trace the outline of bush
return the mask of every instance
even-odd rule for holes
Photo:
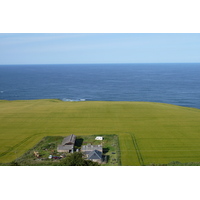
[[[14,161],[13,160],[10,164],[10,166],[20,166],[20,164],[18,162]]]
[[[86,160],[83,158],[83,154],[80,152],[76,152],[72,154],[71,154],[65,158],[60,161],[60,165],[63,166],[98,166],[98,163],[92,162],[94,161]]]

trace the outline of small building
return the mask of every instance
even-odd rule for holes
[[[103,137],[102,136],[98,136],[94,139],[97,140],[103,140]]]
[[[71,152],[72,154],[74,147],[74,145],[58,145],[57,150],[59,152],[66,152],[70,153]]]
[[[62,145],[58,145],[57,150],[59,152],[70,152],[68,153],[72,152],[73,153],[75,141],[76,140],[76,136],[72,134],[69,136],[64,138],[61,144]]]
[[[102,156],[103,150],[102,145],[93,145],[89,144],[87,145],[83,145],[81,148],[81,152],[85,155],[88,160],[96,161],[97,162],[101,162],[102,160]]]

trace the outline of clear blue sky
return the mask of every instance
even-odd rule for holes
[[[29,33],[13,33],[7,34],[0,34],[0,65],[7,64],[55,64],[88,63],[153,63],[200,62],[200,33],[187,33],[185,34],[181,33],[175,34],[177,33],[160,33],[156,34],[152,33],[148,34],[132,33],[81,33],[74,34],[70,33],[60,34],[56,33],[52,34],[48,33],[43,34]]]

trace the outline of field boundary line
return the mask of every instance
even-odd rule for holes
[[[8,150],[1,153],[0,152],[0,157],[2,157],[8,154],[13,151],[15,151],[15,149],[22,145],[35,136],[41,134],[39,133],[40,134],[35,134],[28,137],[27,137],[15,145],[9,148]]]
[[[138,146],[136,138],[134,134],[132,133],[133,134],[128,133],[130,134],[135,148],[138,160],[141,166],[144,166],[144,163],[142,155]]]

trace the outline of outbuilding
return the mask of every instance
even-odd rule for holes
[[[64,138],[61,145],[58,145],[57,150],[59,152],[67,152],[71,153],[69,152],[73,153],[75,141],[76,140],[76,136],[72,134],[69,136]]]
[[[97,140],[103,140],[103,137],[102,136],[98,136],[94,139]]]

